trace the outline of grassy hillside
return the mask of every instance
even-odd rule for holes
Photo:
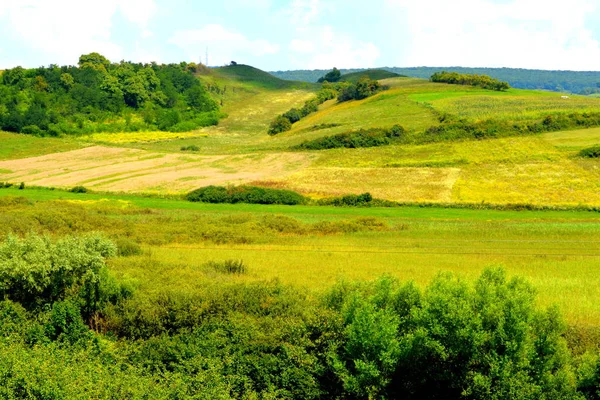
[[[600,71],[560,71],[507,68],[475,68],[446,66],[444,67],[384,67],[380,69],[406,76],[427,79],[434,73],[442,71],[456,72],[464,74],[483,74],[509,83],[512,87],[524,89],[533,89],[584,94],[599,93],[598,84],[600,80]],[[326,70],[293,70],[291,71],[273,71],[270,73],[282,79],[315,82],[328,71]],[[358,73],[366,69],[341,69],[343,74]]]
[[[549,115],[568,115],[572,113],[592,113],[600,111],[600,99],[578,96],[565,99],[554,93],[514,89],[498,92],[463,86],[433,83],[420,79],[400,77],[382,80],[389,89],[363,100],[340,103],[333,99],[319,106],[319,110],[296,122],[290,131],[271,137],[265,132],[273,118],[315,96],[315,86],[282,81],[252,67],[238,65],[216,69],[200,74],[200,78],[228,116],[215,126],[184,134],[148,134],[142,137],[133,133],[97,134],[84,137],[79,143],[66,141],[58,150],[96,144],[113,147],[125,147],[131,150],[98,147],[99,154],[105,154],[115,161],[88,159],[84,152],[51,155],[43,139],[32,140],[23,150],[6,150],[0,157],[8,159],[49,154],[45,157],[24,162],[2,161],[0,179],[41,185],[66,187],[81,185],[103,190],[180,193],[202,185],[247,183],[293,189],[317,198],[369,191],[378,198],[409,202],[466,203],[530,203],[538,205],[600,205],[596,160],[578,158],[576,153],[584,147],[600,143],[596,129],[529,134],[523,137],[489,137],[484,140],[440,138],[426,132],[433,127],[440,126],[440,116],[450,116],[471,125],[491,119],[503,124],[539,124]],[[305,141],[363,129],[391,127],[398,124],[408,130],[398,144],[368,149],[338,149],[319,151],[290,152],[290,148]],[[5,134],[14,143],[19,142],[19,137]],[[191,146],[194,151],[181,151]],[[59,138],[52,143],[63,143]]]
[[[249,82],[254,85],[268,89],[308,88],[313,86],[304,82],[298,82],[280,79],[266,72],[248,65],[238,64],[213,69],[214,73],[227,79],[240,82]]]
[[[379,69],[367,69],[369,70],[360,71],[352,73],[345,74],[341,77],[340,81],[357,82],[361,77],[365,76],[371,79],[376,80],[387,79],[391,78],[400,77],[401,75],[391,72]]]
[[[580,157],[580,150],[600,143],[600,128],[593,117],[600,113],[600,99],[514,89],[498,92],[403,77],[382,79],[388,89],[361,100],[327,101],[295,123],[289,131],[270,136],[266,131],[273,118],[316,97],[318,85],[282,81],[252,67],[238,65],[195,73],[225,116],[216,125],[188,132],[121,132],[47,138],[0,132],[0,384],[0,397],[87,398],[462,398],[468,390],[478,390],[476,397],[513,397],[515,390],[541,398],[577,399],[600,390],[600,241],[600,159]],[[184,194],[201,186],[243,184],[292,190],[316,199],[369,192],[374,198],[400,201],[405,204],[366,203],[361,206],[333,206],[333,201],[307,201],[301,205],[215,204],[184,201]],[[308,151],[292,148],[303,141],[347,134],[375,135],[382,130],[395,133],[392,141],[377,142],[380,146]]]

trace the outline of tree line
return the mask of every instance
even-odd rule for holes
[[[444,71],[435,73],[429,78],[432,82],[474,86],[496,91],[505,91],[510,88],[509,84],[490,77],[486,75],[468,74],[460,74],[456,72],[449,72]]]
[[[3,72],[0,81],[0,129],[7,131],[42,135],[79,134],[84,133],[153,130],[187,131],[202,126],[216,124],[221,116],[218,104],[211,97],[199,79],[194,76],[199,66],[193,63],[186,63],[162,65],[125,62],[113,63],[97,52],[80,56],[78,66],[61,66],[53,65],[33,69],[13,68]]]

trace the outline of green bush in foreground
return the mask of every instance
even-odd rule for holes
[[[104,305],[122,296],[122,288],[108,274],[105,259],[117,255],[117,248],[113,243],[102,236],[92,234],[79,237],[69,237],[53,242],[48,238],[30,234],[24,240],[10,234],[0,246],[0,296],[19,303],[29,309],[33,309],[60,301],[71,299],[80,307],[83,314],[89,316],[101,309]]]
[[[183,399],[274,398],[314,399],[325,398],[389,399],[476,399],[571,400],[598,399],[600,387],[599,357],[591,355],[576,364],[564,340],[565,327],[556,309],[540,310],[536,305],[534,289],[520,278],[508,279],[501,269],[486,269],[474,283],[463,281],[450,274],[440,274],[424,288],[386,276],[371,282],[339,283],[324,293],[309,292],[275,281],[240,281],[237,275],[244,272],[243,262],[231,260],[207,264],[222,273],[213,281],[206,279],[191,292],[188,287],[165,289],[158,287],[130,296],[103,275],[105,257],[114,256],[117,248],[104,238],[96,236],[70,237],[55,241],[33,235],[22,240],[11,236],[0,245],[0,282],[5,300],[0,301],[0,398],[66,399],[77,398]],[[98,318],[88,318],[85,299],[106,299],[97,303]],[[43,288],[64,288],[59,296],[45,297]],[[266,222],[284,227],[289,221],[270,218]],[[88,291],[91,282],[100,290]],[[376,219],[364,220],[364,224],[377,223]]]
[[[187,200],[193,202],[218,203],[239,203],[262,204],[272,204],[295,205],[306,203],[306,198],[295,192],[287,190],[283,190],[249,186],[228,187],[212,186],[208,186],[190,192],[186,197]]]

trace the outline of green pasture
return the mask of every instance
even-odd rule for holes
[[[1,189],[0,194],[1,233],[43,232],[55,235],[101,230],[114,239],[125,237],[142,245],[144,255],[114,260],[111,267],[118,275],[138,282],[142,290],[193,288],[211,276],[203,266],[207,261],[243,260],[249,269],[248,273],[234,279],[244,281],[275,279],[310,290],[322,291],[338,280],[371,280],[382,275],[391,275],[424,285],[441,271],[452,271],[466,279],[474,279],[488,266],[502,266],[512,275],[524,276],[532,282],[539,294],[538,298],[541,305],[559,304],[571,324],[586,326],[600,323],[600,308],[597,301],[600,291],[600,213],[583,211],[506,211],[417,207],[377,208],[346,208],[307,206],[222,205],[189,203],[184,201],[125,195],[81,194],[39,189]],[[19,196],[29,200],[16,200]]]

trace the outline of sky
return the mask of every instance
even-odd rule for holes
[[[308,69],[437,66],[502,67],[559,70],[600,70],[600,0],[281,0],[0,0],[0,68],[46,66],[50,64],[75,65],[81,53],[99,52],[114,62],[122,61],[170,63],[183,61],[206,62],[206,52],[209,66],[219,66],[234,61],[270,71]]]

